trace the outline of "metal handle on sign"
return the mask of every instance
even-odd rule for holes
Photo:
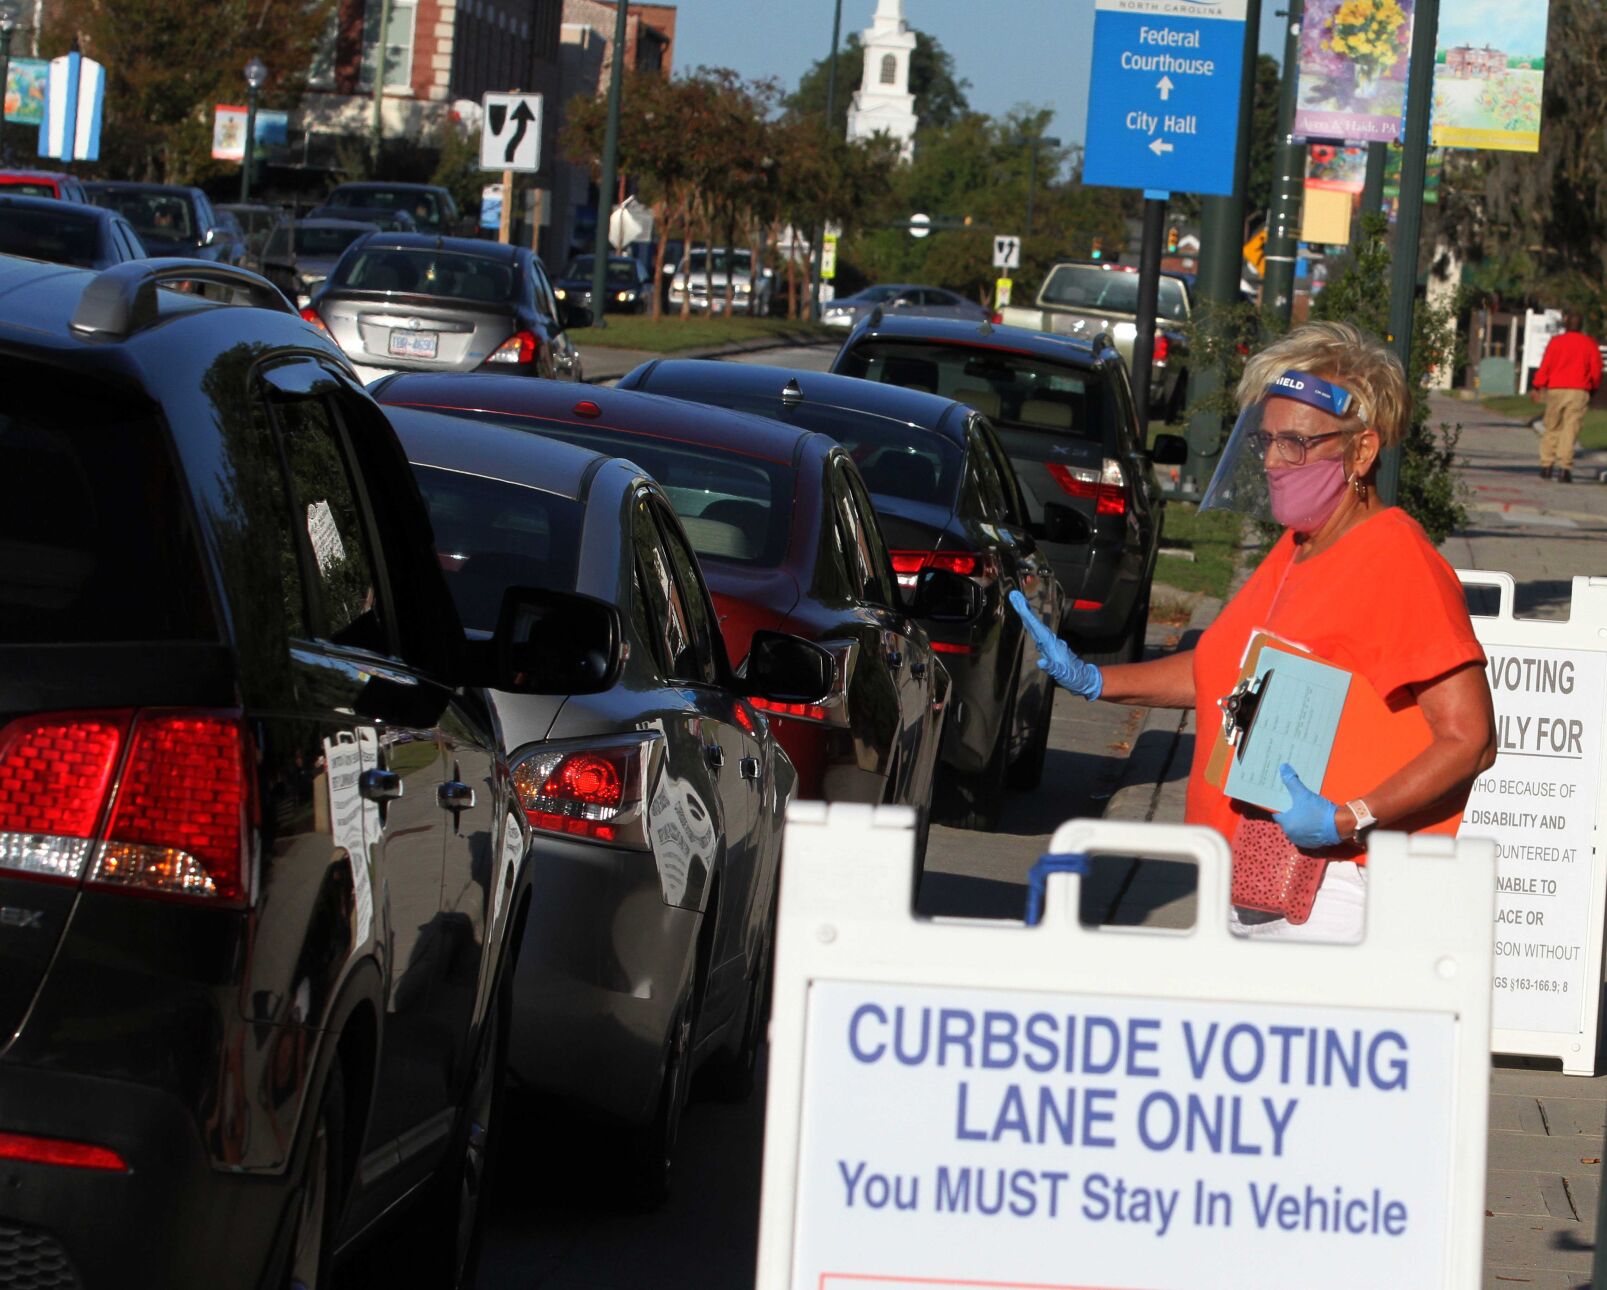
[[[1088,857],[1086,853],[1051,853],[1040,856],[1029,872],[1026,910],[1024,922],[1028,926],[1036,926],[1041,922],[1048,875],[1055,873],[1074,873],[1082,877],[1088,872]]]
[[[437,794],[438,803],[442,808],[450,810],[459,810],[472,808],[475,803],[474,789],[468,784],[458,781],[447,781],[438,785]]]
[[[404,785],[400,775],[395,772],[381,769],[370,769],[361,774],[358,784],[360,797],[370,801],[381,802],[395,800],[403,796]]]

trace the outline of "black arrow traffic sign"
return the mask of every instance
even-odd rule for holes
[[[516,125],[513,135],[507,144],[504,155],[505,161],[511,164],[514,160],[519,146],[534,118],[529,106],[525,101],[521,100],[512,115]],[[495,132],[500,136],[500,130],[494,125]]]

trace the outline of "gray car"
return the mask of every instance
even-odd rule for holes
[[[394,406],[387,409],[427,501],[439,556],[466,630],[489,637],[509,586],[595,597],[617,634],[611,652],[598,648],[596,683],[568,693],[494,695],[515,791],[532,831],[530,909],[515,967],[507,1061],[514,1085],[587,1110],[628,1131],[617,1177],[657,1200],[668,1185],[670,1158],[691,1075],[701,1066],[717,1092],[747,1096],[763,1036],[783,819],[797,781],[794,768],[751,700],[791,701],[829,689],[834,663],[819,645],[777,633],[759,633],[742,679],[729,666],[713,604],[688,541],[664,492],[636,466],[530,432]],[[552,635],[572,654],[585,625],[554,619]]]
[[[991,317],[986,308],[952,291],[920,284],[895,284],[872,285],[852,295],[836,299],[823,305],[821,321],[827,325],[851,327],[879,306],[889,316],[915,316],[953,318],[981,322]]]
[[[262,258],[262,273],[301,308],[309,305],[313,294],[321,288],[345,251],[359,237],[379,231],[377,224],[341,219],[309,219],[278,224],[268,235]]]
[[[328,332],[367,382],[398,369],[461,373],[478,370],[570,380],[582,378],[579,353],[567,334],[567,326],[590,323],[589,311],[558,303],[539,260],[528,249],[474,239],[444,238],[421,234],[370,234],[352,243],[302,316]]]

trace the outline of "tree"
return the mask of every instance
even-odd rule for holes
[[[51,53],[67,49],[73,40],[106,67],[105,124],[102,136],[102,164],[111,174],[189,184],[237,165],[210,158],[213,105],[244,101],[243,66],[253,56],[262,58],[270,73],[260,101],[264,107],[292,104],[298,99],[316,51],[327,31],[333,0],[127,0],[64,0],[47,28],[41,46]]]
[[[916,45],[910,60],[910,91],[914,94],[918,130],[950,125],[970,109],[966,94],[971,82],[956,78],[953,59],[931,35],[915,30]],[[858,33],[850,33],[837,59],[836,91],[832,127],[839,135],[846,135],[848,110],[852,96],[862,83],[864,53]],[[821,58],[802,75],[797,89],[783,101],[789,115],[824,117],[830,58]]]

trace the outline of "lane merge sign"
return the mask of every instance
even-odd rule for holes
[[[1020,263],[1020,239],[1013,235],[1000,235],[993,238],[993,254],[992,263],[993,267],[1007,270],[1018,268]]]
[[[533,173],[540,169],[543,97],[539,94],[505,93],[486,93],[483,98],[482,133],[480,167],[485,170]]]
[[[1229,196],[1233,187],[1237,118],[1245,36],[1246,0],[1097,0],[1083,180],[1096,185]]]

